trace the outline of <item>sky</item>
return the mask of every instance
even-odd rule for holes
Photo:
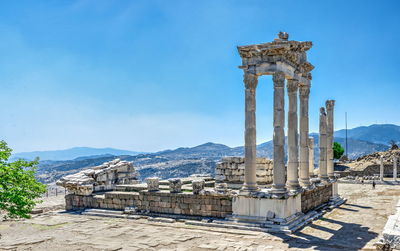
[[[349,128],[379,123],[400,124],[399,107],[400,79],[398,75],[400,66],[400,1],[360,1],[337,1],[251,0],[247,1],[223,0],[159,0],[127,1],[121,0],[1,1],[0,6],[0,139],[6,140],[15,152],[64,149],[77,146],[108,147],[149,152],[213,142],[234,146],[244,145],[244,97],[243,72],[238,67],[242,62],[235,46],[271,42],[279,31],[288,32],[290,40],[313,41],[313,46],[308,53],[308,60],[315,66],[310,97],[310,132],[318,132],[319,109],[327,99],[335,99],[335,129],[345,128],[344,116],[347,111]],[[271,76],[261,76],[257,90],[257,144],[272,139],[273,87]]]

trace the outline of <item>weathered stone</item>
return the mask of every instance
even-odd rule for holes
[[[181,191],[182,183],[181,179],[173,178],[175,179],[169,179],[169,184],[170,192],[173,193],[180,193]]]
[[[146,178],[147,188],[148,191],[151,192],[159,191],[159,178],[157,177],[149,177],[151,178]]]
[[[204,180],[194,180],[192,183],[192,188],[193,194],[198,194],[202,191],[204,190],[204,186],[205,184]]]
[[[120,159],[116,159],[110,162],[106,162],[101,165],[93,167],[90,169],[81,171],[81,172],[63,177],[55,183],[58,185],[65,187],[69,193],[75,194],[86,195],[90,195],[94,191],[111,190],[118,184],[133,184],[137,183],[138,174],[133,166],[132,162],[122,161]]]

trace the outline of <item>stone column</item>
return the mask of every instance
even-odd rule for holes
[[[292,191],[296,191],[300,189],[299,180],[299,172],[298,143],[298,130],[297,107],[297,99],[298,81],[290,78],[287,82],[287,89],[289,102],[288,109],[288,153],[287,176],[287,185],[288,189]]]
[[[272,187],[271,192],[275,194],[283,194],[287,192],[285,185],[285,174],[284,151],[285,136],[284,131],[285,122],[284,103],[284,90],[285,76],[283,72],[277,72],[273,74],[274,90],[274,116],[273,123],[274,127],[273,142],[273,183]]]
[[[314,175],[314,139],[313,137],[309,137],[308,141],[309,157],[309,174],[310,176]]]
[[[325,110],[322,106],[320,109],[319,135],[319,150],[320,148],[319,157],[319,177],[322,181],[326,181],[328,179],[327,172],[327,159],[326,161],[327,153],[327,122]]]
[[[333,100],[328,100],[326,101],[327,121],[327,172],[328,176],[330,179],[334,179],[334,161],[333,163],[334,158],[333,151],[334,135],[334,117],[333,119],[334,113],[334,107],[335,101]]]
[[[258,190],[256,179],[256,116],[255,112],[256,108],[256,96],[255,98],[257,83],[258,85],[258,77],[254,74],[245,71],[244,77],[245,91],[245,176],[242,191],[247,192],[254,191]]]
[[[380,156],[380,180],[383,181],[384,171],[383,156]]]
[[[397,181],[397,157],[395,157],[397,156],[393,157],[393,180],[396,181]]]
[[[300,85],[299,93],[300,99],[300,160],[300,182],[301,186],[306,187],[310,186],[309,159],[309,150],[308,146],[309,130],[309,113],[308,115],[310,87],[309,85]]]

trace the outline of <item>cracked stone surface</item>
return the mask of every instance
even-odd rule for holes
[[[378,240],[389,215],[394,213],[397,200],[400,194],[400,186],[378,185],[374,191],[371,185],[351,184],[339,184],[339,193],[348,199],[347,203],[336,209],[327,213],[321,218],[292,235],[273,234],[240,230],[186,225],[181,222],[170,223],[152,222],[145,219],[135,220],[87,216],[56,211],[44,213],[27,220],[0,222],[0,250],[148,250],[361,250],[374,250],[373,244]]]

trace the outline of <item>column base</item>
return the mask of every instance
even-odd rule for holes
[[[311,183],[309,178],[307,179],[300,179],[299,182],[300,180],[300,184],[303,188],[307,188],[311,186]]]
[[[256,185],[258,184],[243,184],[242,188],[240,190],[240,194],[251,194],[249,193],[260,191],[260,188]]]
[[[299,182],[287,182],[287,186],[286,184],[287,190],[289,190],[291,192],[295,192],[301,190],[301,186],[300,186]]]
[[[271,190],[270,188],[268,192],[271,194],[278,195],[283,195],[287,194],[287,190],[285,186],[286,185],[277,185],[273,184]]]

